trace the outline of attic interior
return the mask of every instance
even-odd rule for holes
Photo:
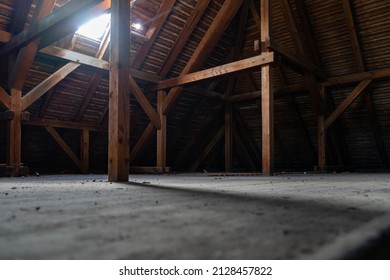
[[[149,181],[168,180],[167,185],[176,185],[164,177],[144,177],[136,174],[163,174],[185,180],[185,174],[197,172],[210,179],[223,179],[220,188],[232,182],[238,186],[255,177],[260,185],[266,180],[279,182],[292,179],[287,174],[294,174],[297,184],[306,180],[298,176],[313,172],[314,187],[324,177],[331,182],[336,178],[352,187],[354,180],[352,175],[344,174],[339,177],[332,172],[380,172],[379,177],[368,175],[366,189],[377,187],[373,201],[385,194],[388,181],[390,138],[390,81],[390,22],[390,6],[387,1],[333,0],[134,0],[126,1],[92,0],[0,0],[0,175],[14,179],[26,188],[24,176],[46,174],[108,174],[108,182],[115,182],[140,181],[159,192],[159,183]],[[111,19],[96,39],[77,31],[89,20],[109,12]],[[389,211],[388,204],[384,199],[381,206],[364,209],[369,214],[361,216],[362,224]],[[89,175],[79,176],[71,182],[97,182]],[[5,178],[0,183],[2,198],[6,200],[8,183]],[[251,175],[240,180],[226,176],[235,174]],[[10,216],[3,219],[13,220],[15,206],[9,205]],[[192,190],[195,194],[202,193],[209,199],[209,190]],[[274,180],[259,175],[283,174]],[[289,258],[294,256],[280,254],[274,257]],[[177,187],[178,197],[186,192]],[[342,234],[359,225],[337,232]],[[195,176],[192,180],[201,181],[205,178]],[[320,240],[325,244],[333,235]],[[229,196],[226,203],[236,203]],[[293,231],[283,229],[286,236]],[[40,181],[30,177],[32,184]],[[38,211],[42,206],[30,206]],[[349,210],[361,209],[350,205]],[[274,201],[269,199],[268,204],[274,206]],[[162,253],[155,258],[167,257]]]

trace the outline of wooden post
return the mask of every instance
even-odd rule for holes
[[[129,171],[129,138],[130,116],[130,99],[129,95],[130,91],[129,81],[130,67],[130,2],[126,0],[114,0],[111,4],[111,37],[110,60],[109,106],[109,122],[108,165],[108,180],[111,182],[124,181],[128,181]]]
[[[11,94],[11,103],[10,110],[14,113],[14,117],[10,122],[8,139],[9,143],[8,160],[7,158],[8,164],[12,169],[11,176],[20,176],[21,162],[21,123],[22,91],[14,89],[12,89]]]
[[[272,84],[273,80],[270,65],[262,66],[261,92],[262,91],[261,103],[262,105],[262,171],[263,175],[273,175],[274,171],[274,123],[273,100],[273,91]],[[261,0],[261,32],[262,54],[269,53],[270,35],[270,18],[271,0]]]
[[[318,170],[321,171],[325,171],[326,169],[326,124],[324,103],[325,101],[325,87],[321,87],[320,90],[320,98],[322,105],[321,110],[319,110],[318,121]]]
[[[167,125],[167,119],[166,114],[165,116],[163,112],[165,97],[166,99],[166,92],[164,91],[158,91],[157,96],[157,108],[160,120],[161,120],[161,128],[157,130],[157,167],[161,167],[163,171],[163,173],[166,167],[166,149],[167,141],[166,143]]]
[[[85,129],[83,129],[81,139],[81,147],[82,167],[82,172],[85,174],[89,172],[89,161],[90,141],[90,135],[89,130]]]
[[[232,107],[232,103],[228,100],[225,105],[225,172],[230,172],[232,171],[233,163],[233,132]]]

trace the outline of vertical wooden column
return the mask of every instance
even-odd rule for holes
[[[326,136],[325,115],[325,110],[324,106],[325,96],[325,87],[321,87],[320,89],[320,93],[321,107],[319,111],[318,120],[318,167],[319,171],[325,171],[326,169]]]
[[[9,143],[8,160],[7,158],[8,163],[6,164],[12,169],[10,176],[20,176],[21,166],[21,133],[22,135],[21,129],[21,125],[22,91],[13,89],[11,91],[11,103],[10,110],[14,112],[14,118],[10,122],[8,139]]]
[[[82,166],[82,172],[85,174],[89,172],[89,160],[90,142],[90,135],[89,130],[85,129],[82,131],[81,142],[81,148]]]
[[[111,3],[111,37],[110,60],[109,106],[109,117],[108,170],[108,180],[111,182],[124,181],[128,181],[129,171],[129,138],[130,116],[130,96],[129,98],[130,88],[129,84],[130,64],[130,4],[128,0],[113,0]]]
[[[167,138],[166,140],[167,134],[167,118],[165,114],[163,113],[164,103],[166,96],[166,92],[164,91],[158,91],[157,96],[157,108],[158,112],[161,122],[161,129],[157,130],[157,167],[160,167],[162,170],[162,172],[165,172],[166,166],[166,154]]]
[[[274,171],[274,123],[273,100],[273,90],[272,86],[273,80],[270,65],[262,66],[261,74],[262,72],[261,87],[262,95],[261,99],[262,117],[262,171],[263,175],[273,175]],[[270,22],[271,4],[271,0],[261,0],[261,31],[262,53],[266,53],[269,52],[268,46],[270,45]]]
[[[233,130],[232,109],[232,103],[228,100],[225,105],[225,172],[230,172],[232,171],[233,163]]]

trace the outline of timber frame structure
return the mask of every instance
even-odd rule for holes
[[[0,95],[1,175],[19,176],[34,172],[107,172],[110,181],[128,181],[129,172],[163,173],[173,171],[261,172],[271,176],[275,171],[330,170],[353,170],[357,169],[388,170],[390,162],[388,155],[390,148],[390,22],[390,4],[385,0],[363,2],[354,0],[166,0],[0,0],[0,60],[1,66]],[[99,41],[78,35],[76,31],[82,23],[104,12],[111,12],[111,24]],[[139,31],[133,23],[143,24]]]

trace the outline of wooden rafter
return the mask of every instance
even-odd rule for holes
[[[30,42],[42,37],[45,36],[45,44],[47,45],[56,41],[60,34],[63,38],[66,34],[62,34],[62,32],[54,37],[53,33],[58,33],[58,30],[67,27],[68,34],[74,31],[79,23],[75,22],[76,19],[80,20],[81,18],[86,19],[91,16],[91,9],[98,5],[103,0],[86,0],[84,1],[71,1],[56,10],[48,16],[34,24],[33,24],[16,35],[4,46],[0,50],[0,57],[3,57],[8,54],[25,46]],[[52,33],[50,39],[46,36],[51,33]],[[40,46],[42,48],[42,40]]]
[[[194,9],[189,18],[186,22],[173,47],[170,51],[160,71],[160,76],[166,76],[177,57],[180,53],[182,49],[187,42],[189,38],[205,11],[209,4],[211,0],[198,1],[198,2]]]
[[[131,63],[131,67],[136,69],[140,68],[143,62],[154,43],[154,42],[164,23],[168,17],[176,1],[177,0],[164,0],[159,10],[154,18],[151,23],[149,29],[146,34],[147,41],[139,50],[134,58]]]
[[[74,118],[73,117],[73,121],[80,121],[92,99],[97,89],[103,78],[103,73],[100,71],[98,71],[93,75],[88,88],[86,92],[79,108]]]
[[[226,0],[211,24],[206,34],[202,39],[198,45],[192,56],[182,71],[181,75],[185,75],[190,73],[198,69],[202,65],[216,45],[236,13],[242,4],[244,0]],[[164,114],[168,113],[174,105],[180,94],[182,87],[177,87],[170,90],[167,96],[164,107]]]
[[[14,88],[20,90],[22,90],[30,68],[33,63],[35,56],[37,52],[40,40],[38,38],[30,43],[20,50],[17,58],[9,77],[9,88]],[[33,17],[32,24],[39,22],[43,18],[52,12],[53,8],[54,8],[55,0],[42,0],[39,5],[36,9]]]
[[[33,0],[25,0],[19,2],[15,9],[12,21],[12,23],[10,26],[10,32],[14,34],[17,34],[21,32],[24,28],[28,18],[29,12],[30,11]]]

